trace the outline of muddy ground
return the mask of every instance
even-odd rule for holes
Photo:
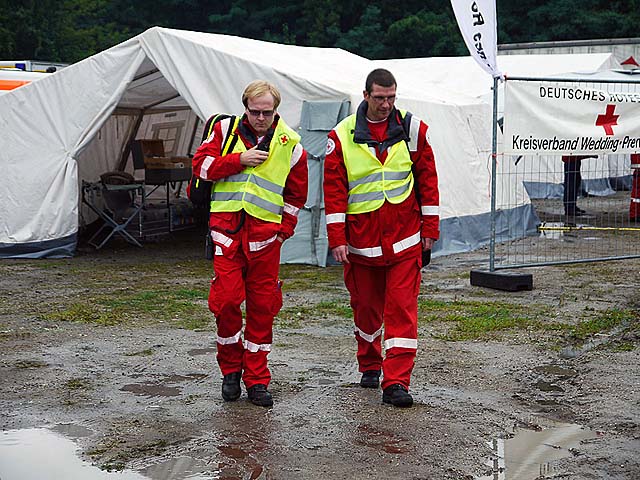
[[[4,260],[0,262],[0,427],[5,430],[66,424],[88,427],[94,434],[79,439],[82,457],[100,468],[144,471],[169,459],[188,458],[200,465],[207,479],[342,479],[347,478],[472,479],[491,474],[489,441],[498,438],[510,439],[518,431],[537,428],[552,420],[584,426],[592,434],[560,459],[544,465],[540,478],[585,479],[640,479],[640,285],[640,260],[532,268],[533,291],[506,292],[470,286],[469,270],[488,266],[487,251],[436,258],[423,272],[419,350],[411,388],[416,404],[412,409],[396,409],[381,403],[381,391],[361,390],[355,360],[355,342],[340,267],[282,266],[286,306],[276,320],[274,347],[270,357],[275,405],[270,410],[251,405],[244,394],[238,402],[224,403],[220,398],[221,377],[215,362],[215,326],[205,304],[210,270],[202,254],[201,235],[184,233],[140,249],[114,240],[98,252],[83,247],[75,258],[56,260]],[[151,478],[186,478],[163,474]]]

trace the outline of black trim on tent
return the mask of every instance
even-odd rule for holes
[[[0,258],[23,258],[27,259],[50,258],[65,258],[72,257],[76,251],[77,243],[77,233],[58,239],[39,242],[35,242],[16,244],[0,243]]]

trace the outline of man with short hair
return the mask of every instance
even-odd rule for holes
[[[408,390],[417,348],[417,298],[419,293],[423,251],[429,251],[439,236],[439,190],[434,156],[427,138],[427,125],[412,114],[395,108],[396,80],[388,70],[376,69],[366,79],[363,101],[355,113],[342,121],[329,133],[325,162],[324,192],[329,245],[335,260],[343,264],[345,283],[350,293],[355,325],[359,370],[362,374],[360,385],[366,388],[378,388],[382,374],[383,402],[399,407],[410,407],[414,401]],[[385,358],[382,357],[381,338],[384,333]]]
[[[244,381],[249,399],[253,404],[268,407],[274,403],[268,388],[271,377],[267,364],[267,356],[271,350],[273,319],[282,306],[282,290],[278,275],[282,242],[293,235],[299,210],[305,205],[307,194],[307,155],[300,144],[300,136],[287,125],[277,113],[281,98],[276,86],[258,79],[248,85],[241,96],[246,111],[236,123],[229,117],[216,123],[211,134],[198,149],[193,158],[193,172],[201,178],[215,182],[212,189],[209,225],[214,246],[214,274],[209,295],[209,307],[216,317],[217,331],[217,360],[223,376],[222,395],[225,401],[235,401],[241,396],[240,379]],[[243,342],[243,322],[241,304],[246,300],[246,317]]]

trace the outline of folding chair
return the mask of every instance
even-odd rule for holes
[[[126,229],[129,224],[141,210],[144,204],[144,184],[135,182],[134,178],[125,172],[108,172],[100,176],[102,181],[93,183],[82,181],[82,201],[104,221],[99,230],[89,239],[88,243],[98,249],[102,248],[114,235],[118,234],[123,237],[126,241],[139,247],[143,246]],[[98,196],[102,196],[104,203],[104,208],[99,208],[97,202]],[[136,205],[135,198],[138,193],[143,200]]]

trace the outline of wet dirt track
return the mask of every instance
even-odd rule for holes
[[[592,439],[582,442],[569,456],[553,462],[542,478],[601,479],[640,479],[640,381],[637,325],[593,336],[600,344],[580,343],[565,351],[549,341],[555,332],[518,330],[480,340],[446,341],[438,334],[449,325],[421,323],[418,357],[411,384],[416,406],[405,411],[381,404],[381,392],[361,389],[355,362],[355,344],[350,320],[335,314],[313,315],[302,309],[295,321],[278,321],[270,361],[275,407],[266,409],[250,405],[244,393],[238,402],[224,403],[220,397],[221,378],[215,362],[214,325],[192,331],[168,323],[129,321],[112,326],[49,319],[45,312],[90,296],[97,279],[83,280],[80,272],[120,270],[147,263],[155,275],[158,262],[168,264],[170,275],[162,274],[160,288],[206,285],[206,277],[188,267],[201,260],[199,238],[148,245],[140,250],[117,244],[97,253],[87,251],[70,260],[1,262],[0,312],[1,430],[68,424],[89,428],[94,434],[78,439],[83,458],[105,469],[131,469],[149,474],[149,478],[187,478],[151,475],[149,468],[180,457],[196,460],[208,478],[233,479],[397,478],[420,479],[472,479],[492,471],[485,463],[491,452],[488,441],[513,436],[514,428],[536,429],[543,418],[582,425],[594,432]],[[498,301],[522,304],[547,304],[566,315],[582,315],[596,304],[636,309],[640,303],[636,288],[640,261],[608,263],[603,274],[597,266],[585,266],[584,276],[570,268],[552,267],[534,269],[534,291],[509,293],[470,287],[468,277],[472,266],[486,266],[486,252],[434,259],[432,268],[425,270],[421,297],[447,301],[464,300]],[[349,302],[337,271],[328,278],[285,291],[285,307],[314,305],[321,301]],[[598,276],[612,288],[585,291],[584,277]],[[145,274],[143,268],[125,279],[120,287],[136,289]],[[613,349],[619,335],[634,348]],[[300,279],[292,275],[290,286]]]

